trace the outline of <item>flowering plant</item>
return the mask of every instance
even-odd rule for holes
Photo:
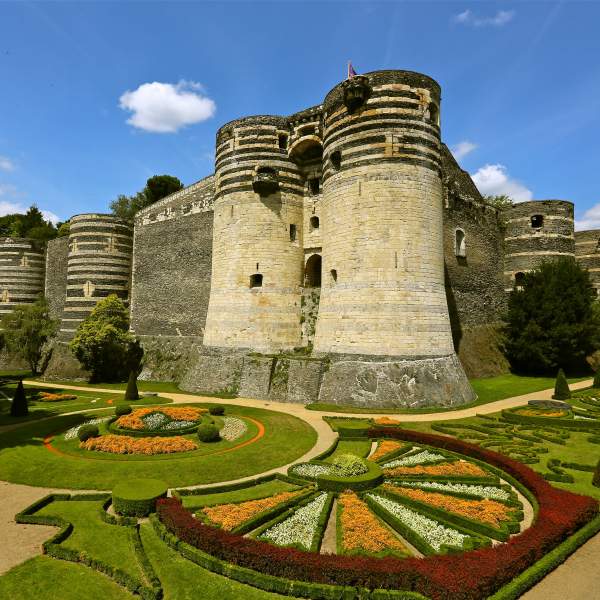
[[[92,438],[91,438],[80,444],[80,448],[117,454],[136,454],[151,455],[184,452],[195,450],[198,448],[197,444],[191,440],[181,436],[165,437],[151,437],[137,438],[121,435],[106,435]]]

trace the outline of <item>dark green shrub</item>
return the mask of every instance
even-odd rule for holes
[[[205,442],[211,442],[218,441],[220,438],[219,429],[215,425],[209,424],[201,424],[198,428],[197,434],[200,441]]]
[[[600,367],[595,373],[593,383],[593,388],[600,388]]]
[[[131,369],[129,376],[128,382],[125,395],[125,400],[137,400],[140,398],[137,386],[137,375],[135,371]]]
[[[568,383],[565,375],[563,369],[559,369],[556,380],[554,393],[552,397],[557,400],[565,400],[570,399],[571,395]]]
[[[595,487],[600,487],[600,460],[599,460],[594,473],[592,482]]]
[[[117,417],[129,414],[133,411],[132,410],[131,406],[127,405],[120,405],[115,408],[115,414]]]
[[[332,474],[342,477],[354,477],[366,473],[369,469],[366,461],[355,455],[350,453],[342,454],[334,458],[332,465]]]
[[[81,442],[84,442],[91,438],[99,436],[99,430],[97,426],[92,424],[88,424],[80,427],[78,433],[78,437]]]
[[[28,405],[26,396],[22,381],[23,380],[19,380],[12,402],[10,412],[11,416],[15,417],[28,416]]]
[[[213,405],[209,407],[209,413],[212,415],[223,415],[225,412],[225,407],[222,405]]]
[[[118,514],[126,516],[131,516],[144,517],[155,511],[156,501],[160,498],[166,497],[168,488],[167,484],[162,481],[154,479],[132,479],[118,484],[113,490],[112,497],[114,510]]]

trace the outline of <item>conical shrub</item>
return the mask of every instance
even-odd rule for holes
[[[125,395],[125,400],[139,400],[139,394],[137,386],[137,376],[134,370],[130,371],[127,387]]]
[[[594,486],[599,487],[600,487],[600,460],[599,460],[594,473],[592,482]]]
[[[598,368],[598,369],[595,373],[593,383],[593,388],[600,388],[600,368]]]
[[[10,414],[14,417],[20,417],[28,415],[28,407],[27,400],[22,380],[19,380],[11,406]]]
[[[565,400],[570,399],[571,395],[568,383],[566,377],[562,368],[558,372],[555,385],[555,389],[553,399],[560,400]]]

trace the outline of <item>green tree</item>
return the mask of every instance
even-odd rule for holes
[[[558,372],[556,379],[554,393],[552,398],[558,400],[566,400],[570,398],[571,394],[567,379],[564,372],[562,368]]]
[[[140,398],[138,389],[137,384],[137,370],[130,370],[128,382],[125,394],[125,400],[137,400]]]
[[[44,344],[55,334],[58,323],[51,318],[45,297],[41,296],[33,303],[15,307],[13,311],[5,315],[0,323],[2,330],[5,345],[10,352],[21,357],[26,360],[32,372],[37,373],[43,350]]]
[[[42,241],[46,241],[55,238],[57,234],[57,229],[51,222],[44,219],[43,215],[35,205],[32,205],[25,214],[14,213],[0,217],[0,236],[6,236],[36,239]]]
[[[513,206],[513,200],[507,195],[484,195],[483,198],[485,202],[499,209],[507,208]]]
[[[138,342],[129,331],[129,318],[127,309],[122,301],[115,295],[111,295],[99,302],[87,318],[82,322],[70,344],[72,352],[85,368],[92,373],[91,381],[124,381],[132,370],[138,371],[143,352]]]
[[[11,405],[10,415],[14,417],[20,417],[28,415],[28,405],[26,395],[24,389],[22,380],[19,380]]]
[[[183,188],[181,181],[176,177],[168,175],[155,175],[147,180],[146,185],[143,190],[132,196],[119,195],[116,200],[111,202],[110,207],[113,214],[124,219],[131,220],[138,211]]]
[[[589,273],[569,257],[557,260],[543,263],[539,268],[525,275],[520,289],[514,289],[509,296],[505,332],[504,349],[513,368],[518,371],[539,374],[553,373],[561,366],[568,370],[584,369],[586,365],[585,358],[600,346],[600,319],[593,307],[595,292],[590,282]]]
[[[65,237],[69,235],[70,233],[70,223],[71,222],[68,221],[61,223],[60,222],[57,226],[57,237]]]

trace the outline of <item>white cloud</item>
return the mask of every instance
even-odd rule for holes
[[[155,82],[142,84],[135,90],[126,92],[120,97],[119,104],[121,108],[134,114],[126,121],[135,127],[146,131],[160,133],[171,133],[176,132],[183,127],[206,120],[214,115],[216,108],[215,102],[207,96],[202,95],[202,86],[195,82],[182,81],[175,84]]]
[[[500,164],[486,164],[473,174],[471,174],[472,179],[482,195],[507,195],[515,202],[522,202],[531,200],[534,194],[524,185],[518,181],[510,177],[505,166]]]
[[[499,10],[494,16],[478,16],[469,9],[466,10],[454,16],[453,21],[459,24],[476,27],[486,27],[484,26],[500,27],[504,26],[512,20],[516,14],[514,10]]]
[[[29,208],[17,202],[13,202],[6,200],[0,200],[0,216],[4,216],[10,214],[25,214]],[[47,220],[55,224],[62,220],[55,213],[45,210],[41,210],[43,216]],[[12,193],[17,190],[12,186],[4,186],[0,185],[0,196],[6,193]]]
[[[596,229],[600,228],[600,202],[584,212],[582,220],[575,220],[575,229],[579,231],[583,230]]]
[[[14,170],[15,169],[15,165],[12,160],[7,157],[3,156],[0,156],[0,171],[2,171],[9,172]]]
[[[451,148],[451,151],[456,160],[459,161],[479,147],[475,143],[465,140],[460,142]]]

